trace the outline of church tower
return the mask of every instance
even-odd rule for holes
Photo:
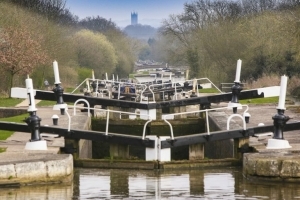
[[[138,23],[138,13],[136,12],[132,12],[131,15],[131,25],[137,25]]]

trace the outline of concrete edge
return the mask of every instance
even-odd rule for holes
[[[72,155],[65,154],[58,159],[49,159],[45,158],[44,160],[36,161],[7,164],[0,165],[0,186],[12,184],[24,185],[31,184],[54,183],[65,183],[73,181],[73,159]]]
[[[128,169],[151,170],[157,170],[155,169],[164,170],[189,169],[196,168],[200,169],[201,168],[206,168],[232,166],[242,166],[242,162],[240,160],[232,158],[226,159],[214,159],[208,160],[186,161],[177,161],[165,162],[153,161],[131,160],[115,160],[93,159],[78,159],[74,160],[74,167],[91,168],[116,169]]]

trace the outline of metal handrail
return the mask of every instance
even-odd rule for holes
[[[71,126],[71,118],[66,108],[65,112],[67,115],[69,120],[68,125],[68,132],[70,132]]]
[[[82,101],[86,103],[88,107],[88,116],[90,116],[90,106],[89,102],[85,99],[80,99],[76,100],[73,107],[74,107],[73,112],[74,117],[76,114],[76,106],[78,102]]]
[[[142,90],[141,95],[140,101],[142,104],[142,98],[143,94],[147,88],[149,88],[149,89],[152,94],[153,101],[150,103],[155,103],[155,97],[154,92],[150,89],[152,88],[148,87],[145,85],[146,87]],[[149,98],[148,101],[149,103]]]
[[[85,79],[82,83],[75,88],[70,94],[73,94],[81,85],[85,83],[87,79]]]
[[[107,91],[109,94],[109,90],[107,89],[100,89],[100,92],[97,92],[97,96],[98,98],[100,94],[103,99],[104,95],[103,91]]]
[[[92,80],[93,81],[97,81],[97,87],[96,92],[98,89],[98,84],[99,80],[101,82],[106,82],[104,83],[109,82],[107,80],[97,79],[87,78],[83,81],[82,82],[82,83],[77,86],[70,94],[72,94],[82,85],[88,81],[88,82]]]
[[[206,80],[210,82],[220,93],[225,93],[219,89],[211,80],[205,77],[206,78],[202,78],[196,79],[197,81],[200,80]],[[194,79],[190,80],[185,80],[188,81],[193,81]],[[198,85],[198,84],[197,83],[197,85]],[[198,89],[197,90],[198,92]]]
[[[240,117],[242,119],[243,123],[243,129],[246,130],[246,125],[245,118],[239,114],[234,114],[230,115],[230,116],[227,120],[227,130],[229,130],[229,128],[230,122],[233,117]]]
[[[208,111],[212,111],[225,109],[232,108],[232,106],[226,106],[228,107],[217,108],[201,110],[187,112],[175,113],[171,114],[167,114],[163,116],[163,120],[169,125],[171,133],[171,139],[174,140],[174,139],[173,129],[171,124],[167,119],[166,120],[167,116],[172,116],[186,114],[192,114],[205,112],[206,116],[207,132],[208,135],[210,135],[209,122],[208,115]],[[248,111],[249,107],[248,105],[241,105],[238,107],[246,107],[245,111],[242,113],[244,114]],[[229,123],[232,118],[231,116],[234,115],[233,117],[238,115],[242,116],[239,114],[233,114],[227,119],[231,119],[226,122]],[[242,117],[243,120],[244,130],[246,130],[246,126],[245,119]],[[229,129],[229,125],[227,129],[228,131]]]
[[[182,81],[176,81],[178,82],[165,83],[157,84],[153,84],[149,86],[149,90],[151,86],[153,89],[156,86],[162,86],[172,84],[173,87],[174,85],[175,90],[174,97],[175,95],[175,100],[177,100],[177,88],[176,84]],[[220,93],[225,93],[217,87],[210,79],[205,77],[205,78],[194,79],[190,80],[186,80],[186,81],[191,82],[193,82],[195,79],[197,82],[201,80],[206,80],[212,84],[212,86],[216,88]],[[196,84],[197,97],[198,95],[199,97],[199,91],[198,84]]]
[[[107,109],[93,108],[89,108],[89,110],[100,111],[105,111],[107,113],[106,118],[107,116],[106,121],[106,128],[105,135],[108,135],[109,120],[109,116],[110,112],[116,113],[120,113],[120,118],[122,113],[123,114],[136,115],[143,116],[147,116],[149,120],[147,122],[146,121],[144,125],[142,138],[144,141],[145,137],[146,127],[148,123],[149,123],[153,120],[150,115],[146,114],[142,114],[134,112],[128,112],[112,110]],[[76,108],[82,108],[80,107],[75,105],[77,104],[74,104],[74,115],[76,115]],[[84,99],[78,99],[81,100],[86,100]]]

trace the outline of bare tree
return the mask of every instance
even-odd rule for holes
[[[160,30],[160,34],[161,33],[164,35],[171,35],[175,37],[187,47],[188,45],[189,47],[189,38],[190,26],[186,23],[184,23],[183,15],[171,15],[169,18],[169,20],[164,20],[163,22],[163,26]]]
[[[36,67],[40,64],[45,64],[47,59],[47,55],[42,49],[37,37],[33,38],[30,33],[26,28],[7,27],[0,30],[0,63],[3,71],[8,73],[10,77],[10,84],[8,89],[10,97],[10,90],[12,86],[13,88],[13,83],[14,75],[23,75],[30,74],[33,70]]]
[[[40,14],[50,20],[66,25],[74,25],[78,22],[78,17],[71,14],[69,10],[65,8],[66,0],[8,0],[6,1],[11,2],[17,5],[19,5],[29,10]]]
[[[108,20],[99,16],[95,17],[87,17],[79,22],[79,25],[86,29],[87,29],[100,32],[102,33],[107,31],[112,30],[119,31],[115,23],[110,20]]]

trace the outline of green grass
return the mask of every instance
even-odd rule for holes
[[[205,89],[201,89],[200,88],[199,93],[220,93],[217,89],[213,88],[203,88]]]
[[[37,102],[37,106],[52,106],[56,104],[56,101],[41,100],[38,104]]]
[[[0,140],[5,140],[9,137],[15,132],[12,131],[0,130]],[[0,149],[0,154],[1,152],[1,147]]]
[[[64,91],[64,93],[69,93],[73,92],[73,91],[75,88],[65,88]],[[80,88],[77,88],[76,92],[75,90],[74,93],[75,94],[79,94],[84,93],[80,91]]]
[[[1,121],[12,122],[20,123],[24,123],[26,122],[22,121],[30,115],[27,113],[24,114],[15,116],[4,118],[0,118]]]
[[[24,119],[30,115],[26,113],[27,114],[24,114],[16,116],[4,118],[0,118],[0,121],[13,122],[20,123],[24,123]],[[0,130],[0,140],[5,140],[9,137],[15,132],[13,131]],[[1,152],[1,147],[0,149],[0,154]]]
[[[6,151],[6,148],[4,148],[0,147],[0,153],[2,153]]]
[[[278,103],[278,97],[269,97],[265,98],[259,98],[243,100],[239,100],[239,103],[244,104],[257,104],[274,103]],[[201,89],[200,88],[199,93],[219,93],[219,91],[217,89],[213,88],[204,88],[206,89]]]
[[[13,107],[18,104],[22,102],[24,99],[5,98],[0,98],[0,106],[3,107]],[[28,115],[27,113],[22,115],[5,118],[1,118],[0,120],[3,121],[12,122],[21,123],[25,123],[22,121],[26,118],[24,117],[28,117]],[[5,140],[9,137],[15,132],[12,131],[0,130],[0,140]],[[0,148],[0,153],[5,151],[7,149],[5,148]]]
[[[244,100],[239,100],[239,103],[244,104],[257,104],[272,103],[278,103],[278,97],[269,97],[265,98],[259,98]]]
[[[70,93],[76,88],[66,88],[65,87],[64,92],[69,93]]]
[[[13,107],[22,102],[24,99],[7,98],[2,98],[4,97],[0,98],[0,107]]]

